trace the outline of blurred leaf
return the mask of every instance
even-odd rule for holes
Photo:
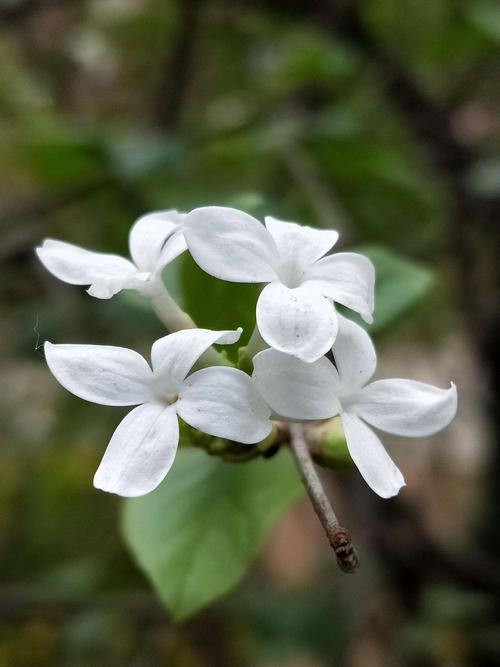
[[[388,42],[391,49],[396,50],[401,57],[408,63],[417,65],[426,60],[433,51],[433,46],[449,23],[449,0],[434,0],[430,2],[421,2],[417,0],[369,0],[361,4],[365,19],[371,30],[376,33],[378,38]]]
[[[436,232],[436,224],[441,218],[441,200],[434,183],[430,182],[410,141],[387,112],[385,121],[380,119],[380,110],[384,108],[375,100],[366,97],[365,104],[374,106],[372,123],[378,127],[376,133],[365,125],[369,122],[358,108],[359,102],[350,106],[353,116],[358,115],[362,129],[349,128],[342,120],[339,128],[335,114],[323,115],[309,142],[312,157],[325,181],[333,184],[336,196],[360,236],[383,242],[390,237],[395,246],[412,250],[417,246],[421,251],[432,241]]]
[[[238,284],[217,279],[207,274],[195,263],[190,254],[186,252],[177,260],[168,266],[165,272],[165,283],[183,309],[187,311],[199,327],[204,327],[214,329],[231,329],[240,326],[244,329],[240,344],[244,344],[250,336],[255,324],[255,307],[259,290],[259,285],[253,284]]]
[[[447,622],[456,622],[465,621],[469,623],[473,620],[479,621],[493,605],[493,598],[482,592],[464,590],[443,584],[430,587],[424,594],[421,602],[425,618],[432,624]]]
[[[179,163],[184,157],[187,145],[178,137],[163,134],[151,135],[129,135],[112,136],[111,140],[107,140],[107,148],[111,163],[115,172],[126,179],[130,178],[135,179],[148,176],[150,172],[161,167],[172,167]]]
[[[420,301],[428,293],[433,281],[431,270],[412,260],[400,257],[387,248],[375,246],[367,246],[355,249],[356,251],[368,256],[374,264],[376,273],[374,324],[370,326],[370,333],[377,333],[389,326]]]
[[[468,2],[463,5],[465,13],[471,24],[485,34],[497,41],[500,41],[500,3],[496,0],[475,0],[472,2]]]
[[[22,157],[37,180],[44,186],[64,188],[82,184],[103,175],[107,168],[107,161],[104,151],[92,140],[87,141],[80,135],[74,136],[65,136],[62,131],[61,134],[53,137],[36,137],[18,146]]]
[[[88,611],[84,610],[70,617],[63,627],[61,643],[65,653],[83,658],[99,658],[108,647],[111,641],[117,641],[124,630],[121,624],[117,611],[109,611],[92,608]]]
[[[395,146],[394,143],[377,137],[369,137],[361,133],[350,136],[333,136],[338,131],[335,125],[331,127],[328,123],[334,120],[334,116],[323,117],[323,125],[316,129],[317,140],[322,142],[316,144],[316,150],[323,164],[327,167],[343,182],[350,184],[369,181],[381,184],[390,184],[398,188],[411,192],[415,198],[429,199],[428,186],[417,164],[413,161],[412,156],[407,146]]]
[[[56,563],[52,562],[50,566],[37,577],[37,583],[40,590],[53,594],[61,594],[67,596],[82,594],[88,594],[96,589],[103,579],[103,564],[99,559],[97,554],[87,555],[68,561],[58,562]]]
[[[236,593],[227,605],[230,618],[235,618],[248,630],[254,631],[249,663],[253,665],[299,665],[304,666],[342,664],[342,656],[348,645],[351,619],[346,604],[346,600],[339,592],[339,579],[331,574],[336,564],[330,558],[314,580],[308,577],[301,585],[275,590],[259,582]],[[292,661],[292,656],[312,654],[310,660],[304,660],[298,663]]]
[[[487,196],[496,196],[500,191],[500,159],[496,158],[489,158],[475,163],[470,170],[468,176],[468,185],[476,194]]]
[[[297,474],[287,452],[268,460],[258,460],[239,465],[226,463],[191,448],[179,450],[173,467],[164,483],[152,493],[144,497],[126,501],[124,517],[125,537],[135,557],[150,579],[163,601],[176,618],[185,618],[232,588],[244,574],[261,548],[272,525],[279,516],[298,496],[301,488]]]
[[[303,25],[298,28],[284,32],[283,38],[278,45],[269,46],[266,60],[267,76],[262,78],[261,85],[274,95],[295,90],[301,86],[325,86],[329,89],[352,76],[356,69],[359,59],[358,54],[342,42],[328,39],[319,31],[314,31]]]

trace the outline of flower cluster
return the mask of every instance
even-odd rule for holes
[[[161,482],[173,463],[179,439],[178,417],[207,434],[249,444],[260,442],[271,433],[273,419],[300,421],[341,417],[349,453],[367,483],[381,497],[395,496],[405,481],[371,426],[396,435],[424,437],[443,429],[456,414],[457,398],[454,384],[445,390],[412,380],[394,379],[369,382],[376,368],[376,353],[370,337],[362,327],[335,311],[336,302],[356,312],[369,324],[373,319],[375,274],[371,262],[360,254],[345,252],[329,254],[339,235],[333,230],[319,230],[267,217],[264,224],[237,209],[204,206],[184,215],[172,210],[145,215],[132,226],[129,239],[131,260],[114,255],[91,252],[61,241],[47,240],[36,251],[48,271],[69,284],[89,285],[88,294],[106,300],[123,289],[133,289],[145,296],[171,333],[152,344],[151,367],[138,352],[113,346],[45,344],[46,359],[52,373],[65,388],[83,399],[106,405],[137,406],[119,423],[93,480],[96,487],[125,496],[145,495]],[[162,269],[187,249],[205,272],[226,281],[264,283],[256,308],[256,328],[246,352],[253,362],[252,376],[231,365],[211,346],[236,343],[242,332],[197,329],[192,319],[177,306],[162,282]]]

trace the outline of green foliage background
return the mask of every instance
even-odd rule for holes
[[[296,504],[282,524],[270,526],[300,493],[284,451],[273,459],[243,465],[223,463],[186,446],[170,479],[157,493],[128,505],[123,522],[128,548],[120,531],[121,500],[94,491],[90,481],[109,437],[124,412],[83,403],[57,386],[46,370],[40,345],[44,340],[122,345],[148,353],[151,343],[165,332],[138,297],[125,293],[105,304],[51,278],[35,260],[33,250],[43,237],[53,237],[98,250],[126,254],[128,228],[139,214],[157,208],[189,209],[208,204],[237,206],[258,217],[266,214],[341,231],[341,246],[366,252],[376,264],[378,280],[374,333],[387,350],[394,340],[429,350],[466,327],[456,307],[466,292],[455,223],[460,210],[471,216],[459,232],[476,252],[477,298],[467,301],[479,334],[481,307],[494,313],[499,299],[491,287],[498,262],[493,224],[485,243],[479,217],[495,205],[500,193],[500,4],[494,0],[378,0],[343,2],[226,2],[222,0],[88,0],[83,2],[19,0],[0,4],[0,219],[1,303],[0,596],[0,667],[198,666],[387,665],[495,665],[500,661],[498,587],[464,582],[446,565],[424,574],[429,552],[411,570],[415,548],[398,563],[367,528],[375,523],[382,531],[399,506],[368,498],[358,480],[345,473],[332,475],[342,507],[361,506],[347,511],[364,548],[361,580],[343,580],[326,545],[314,546],[315,557],[298,581],[279,578],[271,563],[286,565],[307,557],[310,535],[291,546],[285,539],[277,562],[263,548],[268,537],[306,509]],[[241,324],[250,335],[256,288],[207,279],[186,255],[167,269],[164,280],[201,326],[228,328]],[[177,624],[159,599],[180,619],[237,583],[241,584],[221,601]],[[479,531],[465,524],[460,544],[451,545],[457,554],[476,541]],[[178,591],[179,582],[192,575],[189,558],[200,563],[191,595]],[[496,490],[480,493],[482,479],[474,479],[472,495],[492,501]],[[481,535],[493,534],[498,517],[492,509],[488,525]],[[421,120],[415,111],[422,97],[430,114]],[[469,211],[458,196],[485,204]],[[449,473],[443,470],[431,483],[449,484]],[[498,565],[498,540],[488,555]],[[160,597],[153,593],[143,571],[155,582]],[[207,535],[206,545],[196,542],[200,531]]]

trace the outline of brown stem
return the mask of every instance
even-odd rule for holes
[[[343,572],[353,573],[359,565],[359,559],[356,551],[352,543],[350,535],[347,530],[340,525],[330,502],[326,495],[313,463],[305,437],[302,424],[295,423],[290,425],[290,447],[301,476],[302,481],[306,489],[314,509],[323,527],[336,556],[338,565]]]

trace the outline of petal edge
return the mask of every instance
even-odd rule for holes
[[[184,230],[184,234],[189,251],[198,265],[209,274],[226,281],[256,283],[267,282],[276,279],[276,273],[273,267],[277,260],[277,251],[273,238],[259,221],[245,213],[236,209],[212,206],[195,209],[187,215]]]
[[[405,484],[403,476],[388,454],[378,436],[358,417],[347,412],[343,412],[341,417],[349,453],[363,478],[373,491],[383,498],[394,497]]]
[[[274,282],[267,285],[259,296],[256,314],[258,328],[263,339],[273,348],[281,352],[295,356],[306,362],[314,362],[328,352],[336,337],[338,325],[337,314],[332,304],[317,292],[304,286],[291,289],[278,282]]]
[[[82,399],[99,404],[113,406],[121,406],[136,405],[149,400],[152,377],[152,371],[143,357],[135,351],[126,348],[96,345],[53,344],[47,341],[44,346],[46,361],[53,375],[64,388]]]
[[[455,416],[457,408],[457,395],[456,386],[452,383],[448,389],[442,389],[432,385],[412,380],[400,379],[387,379],[373,382],[363,388],[357,397],[353,408],[360,417],[380,430],[404,437],[421,437],[431,435],[445,428]]]
[[[100,490],[126,497],[138,497],[155,489],[165,477],[173,463],[177,449],[179,435],[178,420],[174,408],[151,403],[142,405],[129,412],[119,424],[112,437],[94,477],[94,486]]]

